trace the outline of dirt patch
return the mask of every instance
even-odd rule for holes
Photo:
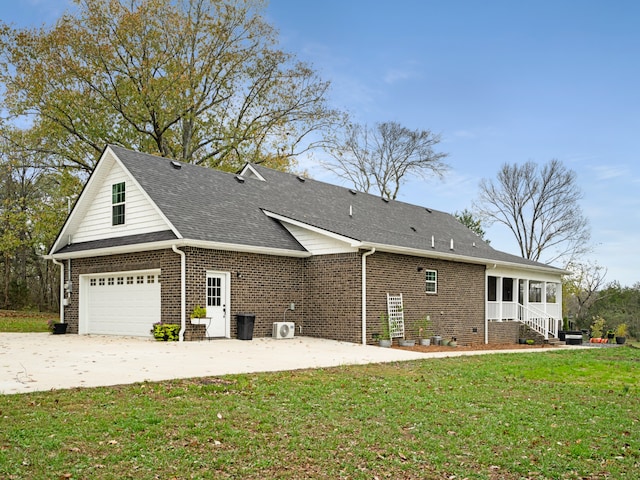
[[[506,350],[521,349],[526,350],[546,348],[556,348],[552,345],[546,344],[539,345],[507,344],[474,344],[476,345],[455,346],[457,347],[445,346],[425,346],[417,345],[413,347],[401,347],[395,345],[391,348],[411,351],[428,353],[439,352],[466,351]]]

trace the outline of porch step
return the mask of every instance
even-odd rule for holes
[[[551,346],[559,346],[566,345],[566,342],[564,341],[559,340],[559,338],[555,337],[551,337],[547,340],[547,344],[548,344]]]

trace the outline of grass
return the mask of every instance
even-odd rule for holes
[[[58,320],[59,316],[57,313],[48,313],[24,311],[0,310],[0,332],[18,332],[22,333],[35,332],[48,332],[47,320],[51,319]]]
[[[640,350],[624,347],[521,354],[503,354],[277,373],[227,376],[104,388],[65,390],[0,397],[0,478],[19,479],[42,478],[95,479],[129,478],[148,479],[232,478],[397,479],[565,479],[632,478],[640,466],[640,383]]]

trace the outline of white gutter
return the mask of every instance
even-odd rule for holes
[[[64,307],[63,303],[64,297],[64,263],[59,261],[54,258],[51,258],[54,264],[59,265],[61,270],[60,271],[60,323],[64,323]]]
[[[363,253],[362,256],[362,304],[361,308],[362,312],[362,344],[365,345],[367,344],[367,326],[366,317],[367,313],[366,308],[367,303],[366,296],[367,291],[366,284],[366,257],[375,253],[376,249],[372,248],[371,250]]]
[[[311,256],[311,253],[307,251],[283,249],[226,243],[180,239],[155,242],[138,243],[113,247],[108,247],[75,251],[66,253],[56,253],[56,258],[63,259],[70,259],[132,253],[143,251],[158,250],[176,247],[192,247],[219,250],[223,250],[246,253],[251,253],[299,258],[306,258]],[[45,255],[44,259],[52,259],[53,255]]]
[[[186,321],[185,317],[186,305],[186,255],[183,251],[179,250],[175,244],[171,246],[173,251],[181,256],[181,328],[179,332],[179,341],[182,342],[184,341],[184,335],[186,328]]]

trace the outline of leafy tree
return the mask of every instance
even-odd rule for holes
[[[480,219],[476,218],[472,212],[465,208],[462,212],[455,212],[454,215],[460,222],[479,236],[483,240],[488,243],[491,241],[485,238],[486,232],[482,227],[482,223]]]
[[[327,84],[312,69],[276,47],[277,34],[261,16],[262,2],[250,0],[77,0],[77,13],[63,15],[52,29],[17,29],[0,24],[2,48],[0,80],[5,86],[4,108],[14,117],[26,117],[31,125],[30,135],[23,137],[21,145],[30,151],[45,153],[59,165],[67,165],[90,172],[106,143],[119,144],[132,149],[226,170],[235,170],[247,161],[261,162],[267,157],[275,168],[286,168],[295,155],[317,146],[314,134],[333,124],[340,116],[326,105]]]
[[[585,328],[588,326],[590,315],[588,315],[589,309],[599,298],[599,292],[604,285],[604,280],[607,273],[607,269],[596,262],[571,262],[566,268],[573,273],[563,279],[563,285],[563,316],[573,316],[578,324]]]
[[[601,317],[605,319],[607,329],[615,330],[622,323],[627,324],[630,336],[636,338],[640,337],[640,282],[631,287],[622,287],[619,283],[614,281],[599,291],[597,301],[593,302],[588,310],[588,318]]]
[[[553,159],[542,167],[531,161],[523,164],[503,165],[495,181],[483,179],[480,184],[480,196],[476,206],[479,214],[490,222],[498,222],[510,229],[517,240],[522,257],[539,262],[545,253],[544,261],[551,263],[562,260],[568,263],[587,251],[590,234],[589,224],[582,212],[579,202],[582,197],[575,172],[566,168],[560,161]]]
[[[442,162],[448,154],[435,152],[434,148],[440,143],[440,137],[428,130],[412,130],[395,122],[377,123],[373,128],[358,124],[349,124],[342,135],[337,135],[328,142],[327,149],[334,161],[324,163],[324,167],[352,183],[355,188],[361,191],[379,193],[383,198],[393,199],[397,197],[400,187],[409,175],[425,176],[431,174],[442,177],[448,166]]]

